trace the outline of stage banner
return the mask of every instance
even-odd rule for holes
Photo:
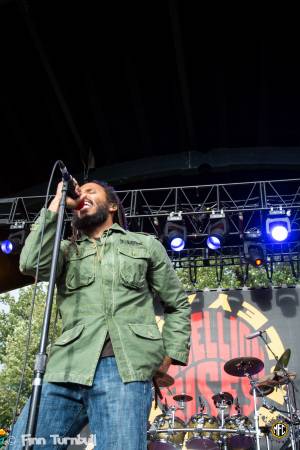
[[[234,403],[225,414],[232,415],[237,414],[235,403],[237,399],[242,413],[253,421],[254,402],[249,378],[230,375],[224,371],[224,365],[233,358],[248,357],[256,357],[264,363],[263,369],[252,377],[260,379],[267,377],[273,372],[276,362],[273,352],[279,359],[288,348],[291,352],[288,364],[288,370],[295,379],[297,401],[300,405],[299,392],[300,388],[298,372],[300,357],[299,301],[300,288],[281,288],[279,289],[268,289],[200,292],[188,295],[192,310],[192,332],[190,354],[188,366],[171,366],[168,373],[176,380],[172,386],[162,388],[163,400],[159,402],[157,409],[151,408],[150,424],[159,413],[160,415],[164,405],[179,407],[173,396],[184,393],[193,398],[184,404],[184,409],[176,411],[176,416],[186,422],[199,411],[201,401],[205,406],[205,413],[211,416],[217,416],[219,412],[214,403],[213,396],[221,392],[228,392],[233,396]],[[286,391],[284,387],[278,386],[266,398],[268,403],[286,411],[285,400]],[[278,414],[262,406],[262,399],[258,398],[260,424],[273,420]],[[264,335],[272,352],[267,347],[259,336],[252,339],[246,339],[251,333],[264,330]],[[163,327],[163,316],[157,311],[157,320],[159,327]]]

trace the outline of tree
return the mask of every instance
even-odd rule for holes
[[[2,366],[0,374],[0,427],[10,426],[14,413],[17,396],[24,359],[27,334],[29,322],[30,311],[32,302],[33,286],[20,289],[17,297],[12,296],[10,293],[3,294],[0,299],[4,306],[4,310],[0,312],[0,362]],[[25,371],[24,382],[19,405],[19,410],[22,408],[31,392],[31,386],[33,375],[33,370],[35,359],[39,346],[39,341],[42,325],[46,294],[46,288],[44,284],[40,284],[37,289],[35,304],[32,321],[31,341],[28,351],[28,360]],[[55,305],[53,309],[49,337],[51,342],[55,333],[54,321],[56,314]]]
[[[247,280],[244,282],[244,275],[240,266],[224,266],[221,282],[218,281],[219,269],[218,270],[218,275],[215,267],[198,267],[195,272],[193,269],[183,268],[177,269],[177,273],[183,285],[186,290],[202,290],[206,288],[215,289],[219,287],[227,289],[234,289],[243,287],[244,285],[250,288],[257,288],[268,287],[272,284],[276,286],[289,285],[295,285],[297,281],[292,272],[290,264],[286,263],[275,263],[273,268],[272,281],[268,278],[266,270],[264,266],[258,267],[249,266],[249,272]]]

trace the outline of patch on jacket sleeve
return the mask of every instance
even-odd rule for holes
[[[130,245],[144,245],[140,242],[131,240],[124,239],[120,239],[120,243],[124,243]]]

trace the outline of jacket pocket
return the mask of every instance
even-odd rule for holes
[[[80,324],[82,325],[78,325],[69,330],[65,331],[54,343],[54,345],[63,346],[72,342],[79,338],[85,326],[84,324]]]
[[[66,278],[66,286],[68,290],[74,290],[87,285],[91,284],[95,279],[95,265],[96,261],[95,259],[96,255],[96,251],[93,247],[93,249],[89,249],[82,253],[78,255],[74,255],[68,259],[67,263],[68,262]]]
[[[165,355],[165,351],[162,336],[156,324],[133,323],[124,324],[124,336],[125,348],[124,350],[134,370],[141,374],[150,378],[151,376],[161,364]]]
[[[153,340],[162,339],[161,333],[160,332],[157,326],[153,324],[140,324],[130,323],[128,324],[129,328],[133,331],[133,333],[141,337]]]
[[[137,246],[130,247],[130,246],[121,245],[118,249],[119,257],[119,264],[120,278],[122,283],[126,286],[134,289],[138,289],[143,288],[145,284],[147,268],[148,264],[148,260],[150,256],[146,248]]]

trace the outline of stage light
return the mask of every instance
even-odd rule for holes
[[[288,231],[287,227],[282,224],[278,223],[272,227],[271,232],[272,237],[277,241],[285,241],[288,236]]]
[[[274,240],[278,242],[282,242],[287,239],[291,231],[291,227],[290,220],[284,210],[271,210],[266,220],[266,233]]]
[[[261,240],[261,234],[260,230],[254,230],[245,234],[244,249],[244,255],[246,262],[250,264],[255,267],[260,267],[266,263],[266,249],[264,244]]]
[[[182,218],[181,212],[177,213],[171,213],[168,217],[165,227],[164,231],[164,235],[168,245],[172,250],[178,252],[184,249],[186,242],[186,237],[187,233],[185,225]]]
[[[210,221],[208,229],[208,235],[206,243],[208,248],[212,250],[218,250],[223,245],[224,238],[227,233],[227,221],[223,213],[219,214],[215,213],[210,216]]]
[[[5,240],[1,242],[1,251],[6,254],[10,254],[12,252],[13,248],[13,243],[9,240]]]
[[[221,246],[221,238],[213,235],[207,238],[207,246],[212,250],[216,250],[220,248]]]
[[[26,230],[22,230],[17,232],[12,233],[7,237],[9,238],[5,240],[0,243],[0,247],[2,252],[8,255],[11,254],[15,254],[20,252],[22,248],[27,234]]]
[[[266,253],[264,244],[257,242],[244,241],[244,251],[246,262],[250,263],[252,266],[257,267],[264,265],[266,261]]]

